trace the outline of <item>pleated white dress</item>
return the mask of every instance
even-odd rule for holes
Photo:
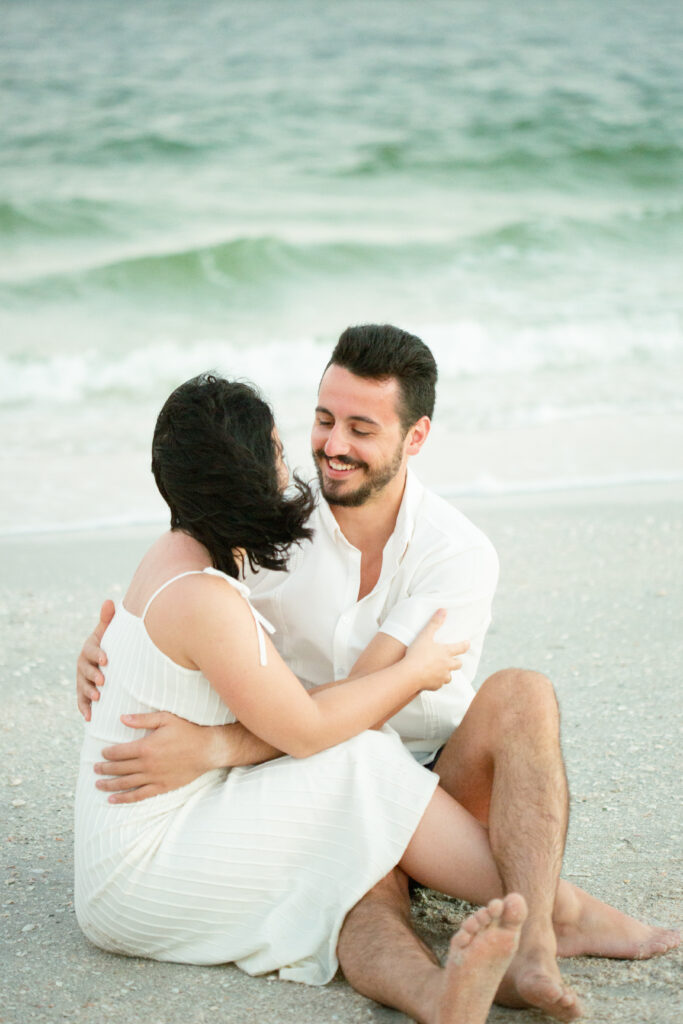
[[[439,781],[414,761],[391,730],[370,731],[304,760],[285,756],[262,765],[209,772],[185,787],[130,805],[111,805],[94,784],[93,766],[105,746],[140,737],[140,732],[121,725],[120,714],[164,709],[206,726],[236,721],[202,673],[176,665],[152,643],[143,622],[152,597],[142,617],[133,616],[120,604],[102,643],[108,657],[107,680],[86,729],[76,794],[75,907],[80,927],[92,942],[109,951],[164,960],[203,964],[233,962],[250,974],[278,971],[281,978],[313,984],[329,982],[337,969],[336,946],[344,917],[356,902],[399,861]],[[225,580],[248,600],[248,587],[225,575]],[[264,659],[262,620],[252,607]]]

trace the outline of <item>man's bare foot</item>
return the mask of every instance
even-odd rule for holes
[[[531,1008],[538,1009],[563,1022],[575,1020],[582,1015],[583,1009],[576,993],[564,984],[555,960],[543,953],[520,955],[506,974],[496,994],[495,1001],[501,1005],[517,1008]]]
[[[681,936],[677,931],[643,924],[576,887],[562,884],[558,897],[554,919],[558,956],[564,957],[581,956],[593,956],[623,959],[645,959],[665,954],[679,945]]]
[[[517,894],[509,894],[502,900],[496,899],[467,918],[451,940],[448,957],[442,972],[444,986],[438,995],[435,1019],[436,1024],[484,1024],[499,984],[518,947],[521,929],[527,914],[525,899]]]

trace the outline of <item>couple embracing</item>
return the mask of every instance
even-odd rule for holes
[[[640,924],[559,878],[569,811],[556,701],[551,683],[539,673],[507,669],[472,690],[497,580],[497,556],[485,536],[451,506],[421,486],[407,466],[428,438],[438,373],[431,352],[419,339],[394,327],[369,325],[344,331],[322,376],[311,439],[320,483],[317,498],[298,478],[291,487],[270,409],[250,386],[204,375],[176,388],[161,411],[154,434],[151,468],[171,514],[171,527],[146,554],[112,620],[110,611],[85,646],[79,661],[79,705],[87,720],[76,801],[76,911],[85,934],[102,949],[194,964],[233,962],[252,974],[278,970],[281,978],[323,985],[340,965],[355,989],[426,1024],[481,1024],[494,998],[505,1005],[536,1007],[563,1021],[581,1016],[580,1001],[559,975],[557,956],[647,957],[666,952],[678,942],[676,933]],[[443,968],[410,926],[409,879],[483,906],[454,935]]]

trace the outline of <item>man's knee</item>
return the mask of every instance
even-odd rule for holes
[[[535,728],[542,727],[553,730],[559,727],[559,708],[553,684],[544,674],[536,671],[517,668],[511,668],[497,671],[485,681],[479,691],[492,706],[491,710],[496,716],[496,721],[507,728],[513,721],[517,728],[522,723],[533,724]]]

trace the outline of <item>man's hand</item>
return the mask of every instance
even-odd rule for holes
[[[226,765],[228,757],[225,727],[205,727],[191,723],[168,712],[153,712],[144,714],[124,715],[120,718],[125,726],[152,731],[141,739],[104,748],[101,756],[106,760],[93,766],[97,774],[112,777],[96,781],[97,788],[110,793],[109,802],[120,804],[138,802],[147,798],[176,789],[191,782],[205,772]]]
[[[77,662],[77,702],[78,708],[86,721],[91,721],[91,703],[100,699],[98,687],[103,685],[105,680],[100,668],[107,664],[107,657],[100,645],[105,631],[113,618],[115,613],[114,603],[110,600],[106,600],[101,607],[100,620],[94,632],[89,636],[84,645]]]

